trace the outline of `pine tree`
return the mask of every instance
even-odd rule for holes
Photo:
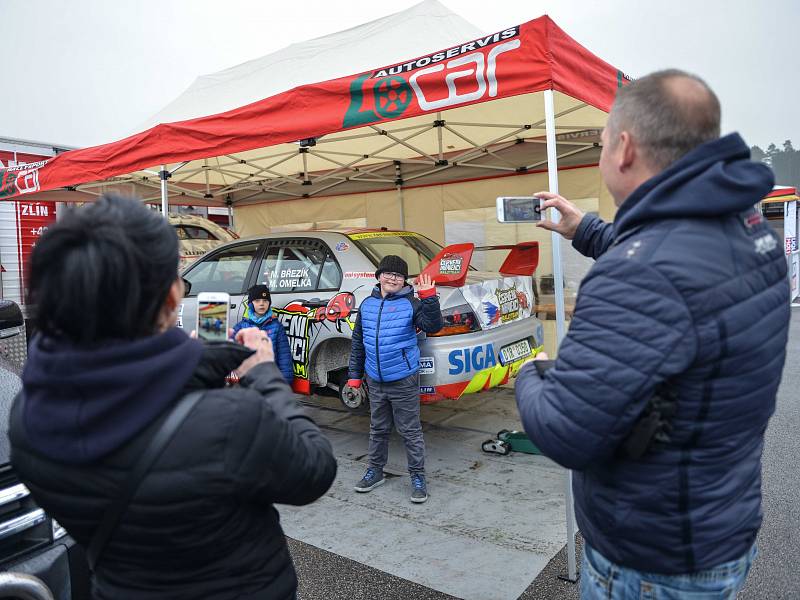
[[[800,151],[796,151],[793,147],[791,140],[786,139],[783,144],[783,150],[778,150],[772,143],[767,150],[767,154],[769,157],[769,163],[775,174],[776,184],[796,187],[800,189]],[[770,155],[770,148],[775,149]]]
[[[764,162],[772,166],[772,160],[774,156],[780,152],[777,147],[774,143],[770,143],[766,150],[766,154]]]

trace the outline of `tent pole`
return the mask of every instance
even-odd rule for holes
[[[228,213],[229,227],[231,230],[235,230],[234,226],[234,222],[233,203],[229,197],[226,202],[228,209]]]
[[[556,322],[556,348],[558,348],[565,333],[565,316],[563,274],[563,267],[561,257],[560,233],[551,232],[552,246],[553,280],[555,294]],[[558,177],[554,100],[553,90],[545,90],[544,95],[544,101],[546,128],[547,156],[549,187],[550,193],[559,193]],[[575,544],[575,521],[571,471],[567,470],[565,476],[565,501],[567,533],[567,564],[568,568],[567,579],[572,582],[577,581],[576,555]],[[550,219],[557,223],[560,219],[560,214],[554,209],[550,209]]]
[[[168,202],[168,198],[167,181],[169,179],[170,175],[169,171],[167,171],[166,165],[162,165],[161,170],[159,174],[161,186],[161,193],[162,215],[167,219],[169,206]]]
[[[401,230],[405,229],[404,206],[404,199],[401,185],[397,185],[397,191],[399,203],[400,217],[400,228]]]
[[[400,164],[400,161],[394,161],[395,169],[395,175],[396,173],[395,181],[398,198],[399,209],[400,213],[400,228],[401,230],[405,229],[404,202],[402,187],[403,182]]]

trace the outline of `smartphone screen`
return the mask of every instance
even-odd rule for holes
[[[502,222],[529,222],[541,220],[541,200],[537,197],[533,196],[531,197],[504,197],[498,198],[498,220]]]
[[[225,341],[228,339],[229,317],[229,297],[225,294],[207,294],[198,294],[198,312],[197,335],[199,339],[207,341]]]

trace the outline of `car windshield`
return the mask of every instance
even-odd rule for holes
[[[407,262],[409,269],[409,276],[417,276],[442,248],[440,245],[421,235],[408,232],[368,232],[366,233],[350,234],[350,238],[373,263],[377,267],[383,257],[390,255],[398,255]]]

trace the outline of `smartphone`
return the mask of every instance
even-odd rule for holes
[[[535,196],[523,197],[516,196],[514,197],[498,197],[496,201],[497,205],[497,220],[500,222],[533,222],[541,220],[541,199]]]
[[[230,297],[228,293],[199,293],[197,297],[197,325],[196,329],[198,339],[206,341],[224,341],[228,340]]]

